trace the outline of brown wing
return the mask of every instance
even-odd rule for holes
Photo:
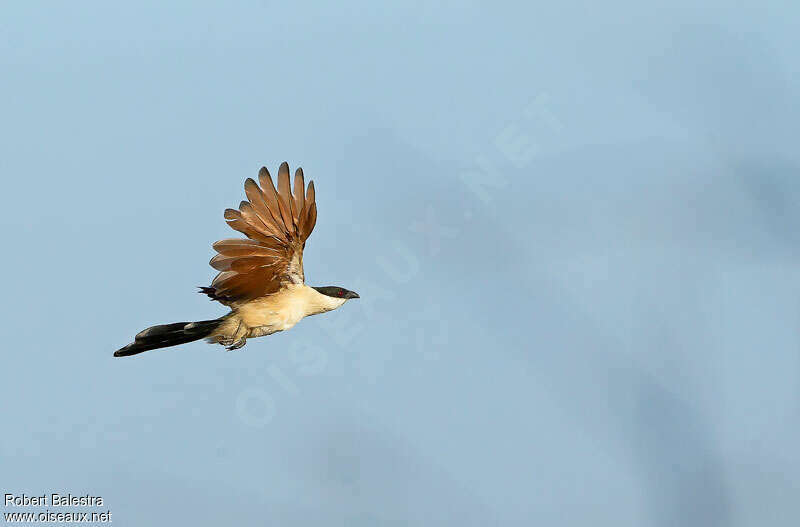
[[[279,167],[277,191],[266,168],[261,168],[258,175],[260,185],[250,178],[245,181],[245,192],[249,201],[242,201],[238,210],[226,208],[224,217],[232,228],[246,235],[248,239],[227,239],[216,242],[212,247],[219,253],[211,259],[210,265],[220,272],[209,287],[200,289],[212,298],[228,305],[275,293],[286,283],[302,284],[304,280],[302,254],[305,242],[313,230],[316,219],[316,208],[313,182],[309,183],[306,191],[302,169],[297,170],[294,181],[294,193],[290,190],[288,165],[285,161]]]

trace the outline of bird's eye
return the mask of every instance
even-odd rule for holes
[[[344,296],[344,292],[343,290],[339,290],[338,292],[338,296],[342,297]]]

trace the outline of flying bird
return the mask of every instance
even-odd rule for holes
[[[305,284],[302,256],[306,241],[316,224],[317,212],[313,180],[306,189],[302,168],[296,170],[291,191],[288,163],[284,162],[279,166],[277,190],[267,169],[262,167],[258,175],[259,184],[250,177],[244,183],[245,192],[249,201],[241,201],[238,210],[226,209],[223,215],[230,226],[248,238],[221,239],[212,245],[217,253],[210,261],[210,266],[219,271],[209,287],[201,287],[200,292],[230,308],[231,312],[218,319],[194,322],[182,322],[152,326],[138,333],[134,341],[113,353],[117,357],[131,356],[150,350],[178,345],[202,339],[225,346],[229,351],[243,347],[248,339],[290,329],[305,317],[337,309],[350,299],[359,298],[358,293],[336,286],[312,287]]]

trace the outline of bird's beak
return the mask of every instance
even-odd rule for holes
[[[347,298],[349,299],[360,298],[360,297],[356,292],[350,291],[348,294]]]

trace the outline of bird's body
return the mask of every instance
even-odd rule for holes
[[[303,248],[316,223],[316,205],[313,181],[305,188],[302,168],[296,171],[293,191],[289,188],[289,166],[284,162],[279,169],[277,190],[266,168],[259,171],[259,184],[248,178],[245,183],[245,191],[249,200],[241,202],[239,209],[226,209],[225,218],[231,227],[246,235],[248,239],[227,239],[216,242],[213,246],[218,253],[209,263],[219,272],[210,286],[199,288],[209,297],[231,308],[230,313],[218,319],[196,322],[183,322],[153,326],[140,332],[132,343],[115,352],[114,356],[125,356],[202,339],[236,349],[245,345],[247,339],[262,336],[289,329],[305,317],[337,309],[349,299],[359,297],[356,293],[337,286],[311,287],[306,285],[302,262]]]
[[[303,318],[335,309],[342,305],[347,299],[329,297],[318,292],[313,288],[306,285],[291,284],[276,293],[247,302],[233,309],[223,322],[207,339],[213,342],[235,342],[243,338],[252,338],[290,329]]]

